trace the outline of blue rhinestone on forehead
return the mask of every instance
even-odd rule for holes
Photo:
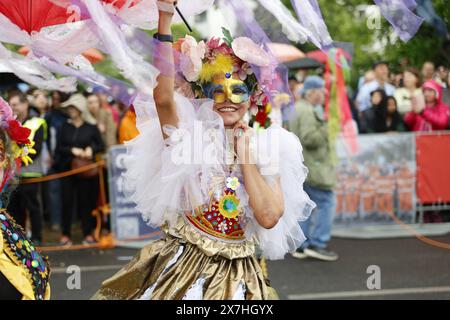
[[[225,76],[227,79],[231,78],[231,73],[226,73]]]

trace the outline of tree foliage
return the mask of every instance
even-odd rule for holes
[[[351,42],[354,48],[353,63],[353,79],[363,71],[368,69],[374,61],[381,59],[389,62],[394,70],[400,71],[399,66],[401,60],[407,58],[409,65],[419,67],[425,61],[430,60],[439,65],[450,65],[450,47],[446,41],[438,36],[432,27],[424,22],[415,37],[405,44],[393,34],[393,29],[385,19],[381,17],[380,28],[369,28],[367,16],[361,14],[361,6],[374,4],[372,0],[318,0],[325,21],[333,40],[341,42]],[[450,30],[450,7],[447,0],[433,0],[434,7],[439,16],[445,21],[446,25]],[[306,51],[315,48],[311,45],[307,44],[300,47]],[[292,9],[290,0],[282,0],[286,5]]]

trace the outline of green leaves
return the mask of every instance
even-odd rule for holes
[[[230,48],[231,46],[231,45],[233,41],[233,36],[232,38],[231,34],[229,30],[223,27],[222,26],[222,30],[223,36],[224,34],[223,40]]]

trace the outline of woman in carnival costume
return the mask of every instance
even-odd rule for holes
[[[11,300],[15,299],[32,300],[46,300],[50,298],[50,288],[49,281],[50,271],[47,261],[26,236],[25,232],[5,210],[9,195],[13,188],[15,174],[20,170],[21,162],[26,165],[32,160],[28,155],[36,152],[32,148],[33,142],[29,140],[30,129],[23,127],[15,118],[10,107],[4,100],[0,98],[0,174],[1,188],[0,200],[1,204],[0,215],[0,300]]]
[[[298,222],[308,217],[314,205],[303,190],[307,169],[303,164],[302,147],[297,137],[276,125],[271,125],[266,115],[254,116],[254,120],[267,130],[253,130],[243,119],[249,109],[255,109],[254,114],[269,110],[269,99],[265,93],[271,90],[270,83],[273,77],[273,67],[268,53],[250,39],[243,37],[233,39],[227,31],[223,40],[215,38],[205,43],[188,36],[174,44],[172,52],[170,27],[174,10],[174,0],[157,3],[160,14],[154,63],[161,72],[152,96],[138,96],[134,103],[140,135],[128,143],[127,171],[123,176],[125,190],[149,224],[164,231],[165,237],[144,247],[132,261],[111,278],[105,281],[93,299],[245,299],[254,300],[274,298],[273,291],[259,264],[256,251],[269,259],[282,259],[286,253],[295,251],[305,239]]]

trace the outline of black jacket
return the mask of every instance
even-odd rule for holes
[[[74,157],[71,151],[72,147],[86,149],[89,145],[92,149],[94,154],[104,151],[104,145],[99,131],[97,126],[86,123],[77,128],[69,122],[65,122],[59,130],[57,142],[58,163],[56,164],[56,168],[61,171],[71,170],[71,162]]]

